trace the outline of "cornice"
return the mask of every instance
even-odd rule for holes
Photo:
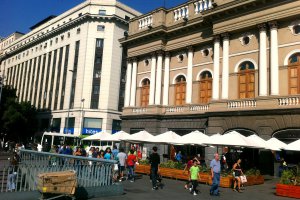
[[[73,27],[87,21],[97,20],[101,21],[102,20],[109,20],[123,23],[124,24],[128,25],[128,21],[125,20],[116,15],[104,15],[106,16],[98,15],[94,15],[87,13],[79,17],[60,26],[54,29],[39,36],[36,36],[32,35],[28,37],[25,36],[24,38],[5,50],[8,55],[13,55],[18,53],[35,45],[38,43],[42,42],[65,31],[70,29],[70,27]],[[12,48],[17,45],[24,42],[25,41],[25,43],[19,47],[16,48],[12,50],[8,49]],[[44,30],[40,30],[40,31],[36,33],[40,34]],[[30,40],[27,43],[26,41]]]

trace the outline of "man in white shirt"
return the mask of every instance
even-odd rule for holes
[[[122,181],[123,180],[124,172],[126,166],[126,162],[127,156],[124,152],[124,148],[120,148],[119,153],[118,152],[117,157],[119,161],[119,167],[120,181]]]

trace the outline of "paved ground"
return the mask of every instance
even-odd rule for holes
[[[142,200],[175,200],[198,199],[203,199],[212,200],[216,199],[229,200],[292,200],[289,198],[279,197],[275,195],[275,185],[278,179],[267,179],[264,185],[250,186],[245,188],[244,193],[240,193],[234,192],[230,189],[226,188],[220,188],[221,196],[219,197],[213,197],[209,195],[209,185],[200,184],[198,188],[200,191],[199,195],[195,196],[191,195],[188,191],[184,189],[184,182],[175,180],[168,179],[164,179],[162,187],[155,191],[151,191],[151,184],[148,176],[141,176],[133,183],[125,180],[122,184],[124,185],[125,195],[112,197],[95,198],[92,200],[131,200],[135,199]],[[31,200],[38,199],[40,196],[38,192],[18,192],[14,193],[0,193],[0,199],[7,200]]]
[[[291,198],[287,198],[281,197],[275,195],[275,186],[279,179],[266,179],[265,184],[261,185],[253,186],[246,187],[243,193],[234,192],[230,189],[226,188],[221,188],[220,190],[221,194],[220,197],[210,196],[209,191],[210,186],[202,184],[199,185],[200,193],[196,196],[191,195],[188,191],[184,189],[184,182],[175,180],[165,179],[163,181],[163,186],[156,191],[151,191],[151,184],[148,176],[142,176],[141,178],[132,183],[128,181],[123,182],[125,191],[125,194],[121,196],[109,197],[93,199],[94,200],[102,199],[109,200],[115,200],[119,199],[126,200],[138,199],[145,200],[170,200],[168,199],[174,200],[197,199],[205,199],[209,200],[211,199],[234,200],[285,200],[291,200]]]

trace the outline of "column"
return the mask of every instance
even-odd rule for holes
[[[222,33],[223,41],[223,54],[222,77],[222,99],[228,99],[228,93],[229,75],[229,34],[227,33],[223,34]]]
[[[163,51],[158,51],[157,54],[158,58],[157,56],[157,70],[156,81],[155,98],[155,103],[156,105],[160,105],[161,103],[161,95],[162,79],[162,73]]]
[[[267,96],[267,48],[266,44],[267,40],[266,29],[266,25],[264,24],[260,24],[259,26],[258,24],[259,32],[259,96]]]
[[[271,86],[271,95],[279,95],[279,75],[278,56],[278,39],[277,22],[275,21],[271,22],[269,22],[270,29],[271,45],[271,55],[270,59],[271,65],[270,64],[271,78],[270,84]]]
[[[131,84],[132,70],[132,64],[131,59],[128,59],[127,62],[126,80],[125,93],[125,102],[124,106],[127,107],[129,107],[130,103]]]
[[[133,58],[132,76],[131,92],[130,101],[130,106],[133,107],[137,105],[135,105],[136,101],[136,90],[137,74],[137,58]]]
[[[192,102],[192,90],[193,74],[193,48],[194,47],[190,46],[188,48],[188,63],[187,74],[186,97],[186,104],[191,104]]]
[[[170,67],[170,54],[171,53],[167,52],[165,54],[165,60],[164,77],[164,82],[163,99],[163,104],[164,106],[168,106],[169,98],[169,79],[170,73],[169,75]]]
[[[149,105],[154,105],[155,89],[155,83],[156,79],[155,81],[156,65],[156,54],[154,53],[152,54],[151,67],[151,73],[150,88],[149,103]]]
[[[214,39],[214,54],[213,63],[214,67],[213,68],[214,70],[213,75],[214,73],[213,82],[213,92],[212,99],[214,100],[218,100],[219,98],[219,73],[220,55],[220,38],[219,36],[215,36]]]

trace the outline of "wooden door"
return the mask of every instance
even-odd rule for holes
[[[253,69],[249,69],[249,65],[246,65],[246,68],[242,70],[240,70],[239,77],[239,97],[240,99],[249,98],[254,98],[255,96],[255,70]]]
[[[148,106],[149,102],[149,94],[150,86],[150,82],[147,78],[147,80],[143,81],[143,83],[141,91],[141,107],[145,107]]]
[[[199,96],[200,94],[199,100],[200,98],[200,103],[206,103],[210,102],[212,94],[212,79],[210,78],[206,78],[208,79],[201,80],[199,84],[200,84],[199,89],[200,87]]]
[[[184,81],[177,83],[175,87],[175,105],[184,105],[185,103],[186,89],[186,85],[185,81],[183,82]]]
[[[300,92],[300,76],[299,78],[300,70],[300,53],[297,53],[293,55],[289,58],[289,63],[288,72],[289,76],[288,80],[289,88],[289,94],[293,95],[295,94],[299,94]]]

